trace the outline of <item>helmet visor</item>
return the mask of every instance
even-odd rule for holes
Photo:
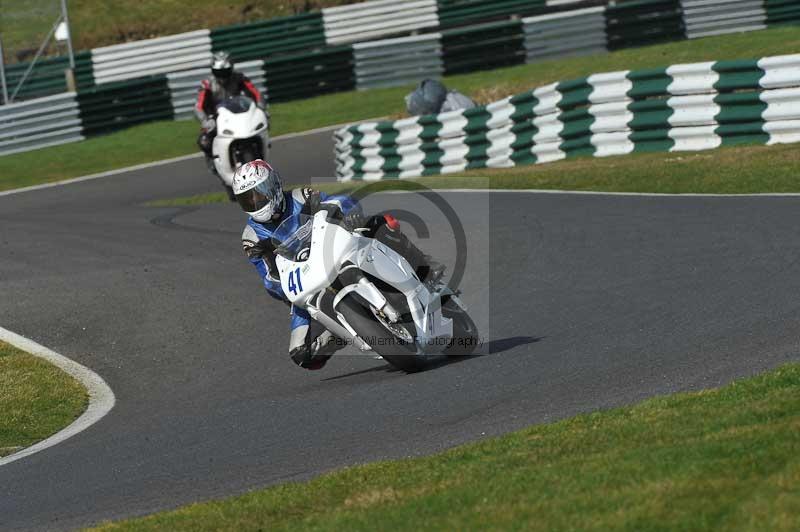
[[[236,195],[237,201],[245,212],[252,213],[260,210],[272,203],[272,211],[274,212],[276,205],[276,199],[273,192],[270,187],[269,180],[265,180],[257,185],[253,188]]]
[[[212,73],[216,78],[221,79],[227,79],[231,77],[233,68],[229,66],[224,68],[212,68]]]

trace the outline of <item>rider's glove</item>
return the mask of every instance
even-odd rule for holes
[[[332,220],[340,220],[342,227],[350,231],[364,226],[364,218],[360,208],[357,206],[350,209],[347,213],[343,213],[341,209],[338,205],[332,204],[320,203],[320,209],[328,211],[328,218]]]
[[[364,227],[365,223],[364,216],[359,207],[355,207],[342,216],[343,226],[347,229],[351,231],[358,228]]]
[[[210,132],[214,130],[216,128],[216,124],[215,119],[211,118],[208,118],[202,122],[201,126],[206,132]]]
[[[326,211],[328,220],[335,221],[341,221],[343,226],[347,229],[352,231],[354,229],[363,227],[364,221],[361,207],[358,205],[353,206],[347,213],[343,213],[339,205],[331,201],[322,201],[318,192],[314,191],[314,193],[308,195],[306,199],[306,204],[310,213],[315,214],[321,210]]]

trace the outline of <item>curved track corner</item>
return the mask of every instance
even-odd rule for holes
[[[112,390],[100,376],[88,368],[27,338],[0,327],[0,340],[30,354],[46,360],[76,379],[85,387],[89,395],[89,403],[85,411],[71,424],[49,437],[31,446],[0,459],[0,467],[44,450],[68,439],[87,429],[108,414],[115,405],[116,399]]]

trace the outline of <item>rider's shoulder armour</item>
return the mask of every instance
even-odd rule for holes
[[[256,221],[250,218],[243,232],[242,237],[243,241],[246,239],[257,243],[265,240],[269,240],[272,236],[271,230],[262,223]]]
[[[245,227],[242,234],[242,244],[243,250],[246,255],[251,256],[255,252],[257,247],[260,240],[258,235],[255,230],[252,226],[248,224]]]

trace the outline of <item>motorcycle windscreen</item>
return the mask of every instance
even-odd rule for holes
[[[283,221],[273,233],[272,242],[276,253],[289,260],[295,262],[301,262],[308,259],[308,254],[303,252],[308,250],[310,246],[313,229],[313,218],[307,215],[298,215],[290,216]]]
[[[232,113],[239,114],[247,112],[253,103],[252,99],[242,96],[234,96],[224,100],[218,104],[218,109],[226,109]]]

